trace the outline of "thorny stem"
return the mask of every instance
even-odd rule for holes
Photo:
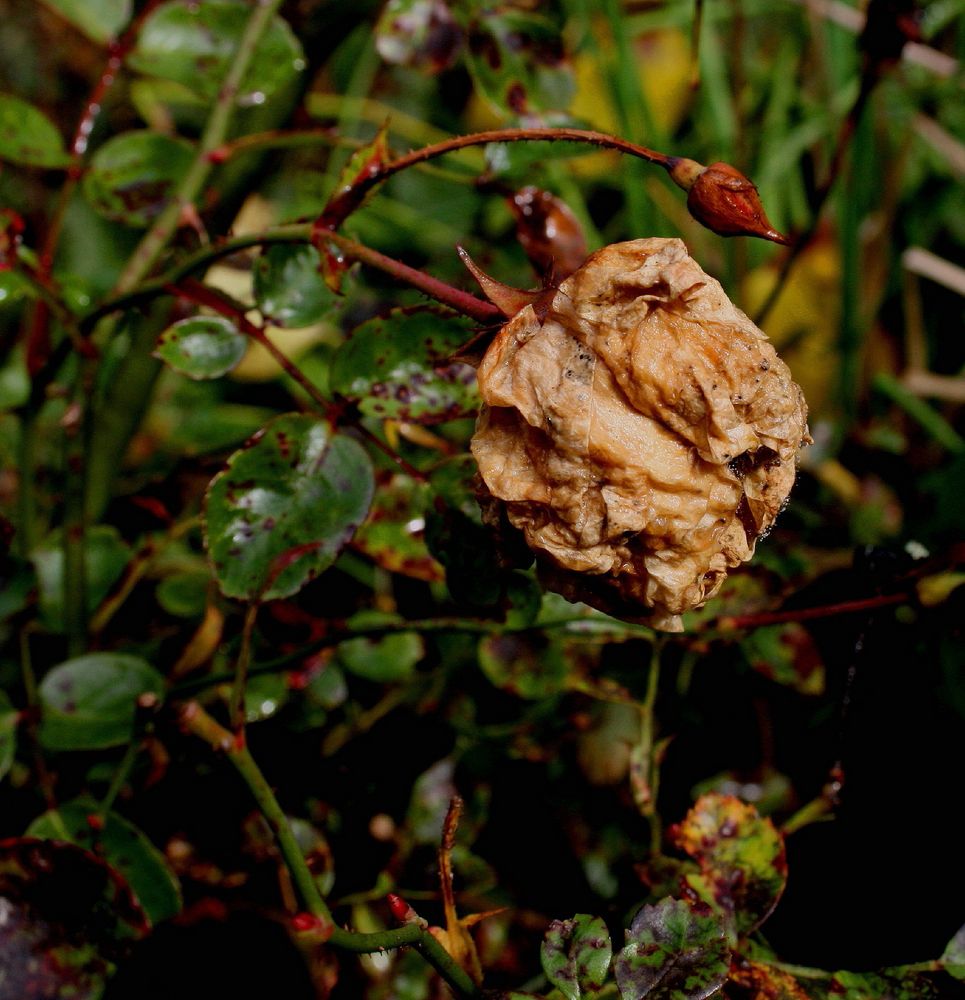
[[[120,38],[110,44],[106,64],[89,96],[71,141],[70,150],[72,161],[60,190],[40,252],[36,277],[41,286],[46,286],[51,276],[67,210],[81,177],[83,159],[86,153],[90,136],[102,109],[106,97],[115,84],[127,54],[133,46],[144,22],[153,9],[159,5],[160,0],[149,0]],[[32,318],[28,342],[28,357],[38,352],[45,353],[50,312],[63,321],[57,310],[45,296],[37,305]]]
[[[351,932],[335,925],[330,909],[321,894],[285,814],[266,779],[244,743],[218,723],[194,701],[180,708],[180,720],[185,729],[207,742],[215,750],[225,754],[249,789],[259,808],[275,835],[281,855],[305,906],[321,923],[320,941],[327,940],[330,945],[359,954],[379,952],[405,946],[414,946],[439,973],[457,996],[473,1000],[480,996],[480,992],[466,972],[460,968],[435,938],[417,924],[409,924],[394,930],[368,934]]]
[[[661,166],[669,171],[676,163],[678,158],[605,133],[589,130],[562,127],[558,128],[515,128],[500,130],[492,130],[461,136],[456,136],[411,152],[395,159],[381,167],[368,183],[376,184],[401,171],[415,165],[462,148],[500,142],[510,143],[532,141],[567,141],[616,150]]]
[[[115,291],[119,294],[130,291],[151,271],[181,221],[182,213],[194,204],[214,166],[209,154],[224,142],[241,85],[247,72],[260,38],[267,29],[281,4],[281,0],[261,0],[253,8],[212,110],[200,139],[196,155],[170,201],[144,236],[118,280]]]
[[[251,247],[284,243],[311,243],[313,226],[309,223],[296,223],[273,228],[260,233],[235,237],[198,250],[157,278],[111,298],[81,319],[81,332],[88,333],[101,318],[113,312],[170,292],[172,286],[176,286],[186,277],[216,260]],[[346,257],[372,266],[422,291],[459,312],[481,322],[489,324],[503,322],[503,314],[488,302],[460,290],[338,233],[326,232],[325,238],[336,245]]]
[[[841,602],[831,605],[771,612],[764,612],[733,616],[724,616],[711,623],[713,631],[728,631],[742,629],[748,629],[792,622],[801,622],[907,603],[912,599],[910,594],[901,592],[890,594],[881,594],[870,597]]]
[[[268,338],[263,329],[250,321],[241,306],[223,293],[192,279],[185,279],[181,284],[168,286],[167,290],[174,295],[207,307],[233,321],[245,335],[265,347],[279,365],[308,395],[313,402],[327,415],[333,415],[335,407],[320,393],[318,389],[290,359]]]
[[[244,741],[219,724],[194,701],[180,707],[179,717],[184,728],[205,741],[216,751],[223,752],[248,787],[260,810],[274,833],[282,856],[302,899],[309,912],[327,924],[333,924],[332,916],[309,869],[286,816],[266,779],[251,755]]]
[[[485,324],[502,323],[506,318],[496,306],[451,286],[430,275],[394,259],[338,233],[326,231],[323,238],[335,244],[348,257],[376,268],[411,286],[472,319]]]
[[[78,656],[86,650],[88,633],[86,536],[87,522],[85,511],[86,459],[90,428],[90,402],[94,375],[93,360],[83,356],[79,361],[79,368],[73,398],[63,419],[66,483],[65,488],[62,544],[64,559],[63,592],[65,625],[68,637],[68,651],[70,656]]]
[[[304,374],[268,337],[262,328],[248,320],[242,307],[227,296],[212,288],[192,279],[184,279],[180,285],[167,286],[166,290],[170,293],[207,307],[235,322],[243,332],[253,340],[264,346],[285,372],[304,390],[319,409],[333,422],[348,418],[354,425],[359,434],[381,451],[406,474],[420,481],[426,480],[425,474],[413,466],[349,413],[340,403],[327,400]]]

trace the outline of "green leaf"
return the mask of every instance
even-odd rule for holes
[[[190,572],[178,572],[165,577],[158,584],[155,592],[159,604],[168,614],[181,618],[195,618],[203,615],[207,602],[208,586],[211,578],[206,574]]]
[[[8,94],[0,94],[0,159],[24,166],[55,168],[69,166],[71,159],[64,147],[63,139],[55,126],[45,114],[27,102]]]
[[[163,4],[148,17],[141,29],[135,46],[127,60],[131,68],[146,75],[177,81],[210,102],[217,97],[228,68],[234,57],[252,9],[250,5],[229,0],[210,0],[189,4],[173,0]],[[276,16],[258,43],[249,69],[239,90],[237,101],[242,106],[259,105],[292,82],[306,64],[300,43],[284,20]]]
[[[553,921],[546,933],[541,949],[541,963],[548,979],[568,1000],[576,1000],[587,993],[595,993],[605,982],[612,955],[612,946],[606,925],[602,918],[579,914],[570,919]]]
[[[114,527],[101,525],[89,529],[85,538],[87,610],[90,614],[99,606],[123,572],[131,557],[130,550]],[[31,555],[37,577],[41,615],[45,625],[53,631],[62,632],[64,628],[64,556],[60,532],[50,535]]]
[[[206,496],[204,524],[205,543],[221,589],[226,596],[250,600],[268,600],[290,596],[330,566],[368,512],[374,487],[372,468],[366,452],[355,440],[334,432],[328,422],[300,414],[286,414],[275,419],[230,458],[226,469],[213,479]]]
[[[263,314],[273,322],[284,327],[303,328],[319,322],[334,305],[334,295],[322,277],[319,253],[313,246],[277,244],[267,248],[255,263],[253,274],[253,290],[256,303]]]
[[[810,634],[801,624],[793,622],[753,629],[740,641],[741,648],[752,668],[775,682],[788,686],[802,694],[811,695],[821,694],[824,690],[825,670],[819,651]]]
[[[623,1000],[702,1000],[715,994],[726,980],[729,968],[729,952],[719,920],[714,916],[695,912],[684,902],[667,897],[655,905],[644,905],[636,915],[627,934],[627,945],[613,961],[616,980]]]
[[[938,1000],[959,994],[957,989],[954,994],[950,993],[948,979],[943,983],[936,982],[934,976],[914,970],[899,967],[873,972],[836,971],[831,977],[826,989],[820,989],[824,984],[819,985],[816,995],[829,1000]]]
[[[410,310],[398,309],[362,324],[336,353],[331,374],[332,390],[359,404],[360,411],[365,415],[421,423],[435,423],[474,413],[479,403],[474,370],[467,364],[451,361],[451,355],[471,338],[471,331],[465,322],[429,308]]]
[[[0,947],[2,955],[2,995],[17,1000],[92,1000],[100,996],[107,978],[125,955],[132,941],[147,935],[149,929],[145,914],[122,879],[97,857],[72,844],[31,838],[23,838],[0,843],[0,907],[4,916]]]
[[[201,380],[218,378],[230,371],[240,362],[246,351],[248,340],[228,318],[217,316],[197,316],[181,320],[166,329],[159,337],[154,355],[168,364],[175,370],[195,380]]]
[[[83,193],[93,208],[107,219],[136,227],[147,227],[163,209],[194,159],[194,149],[190,143],[148,130],[136,130],[120,134],[110,139],[96,151],[83,178]]]
[[[48,672],[40,684],[39,692],[42,709],[42,722],[39,735],[42,745],[53,750],[99,749],[123,744],[131,738],[137,699],[141,695],[149,692],[163,698],[165,686],[164,678],[142,658],[126,654],[102,652],[90,654],[65,661]]]
[[[493,685],[526,699],[540,699],[550,697],[565,690],[569,669],[564,650],[541,632],[523,633],[492,633],[482,639],[479,645],[479,662],[483,672]]]
[[[254,723],[268,719],[275,715],[288,699],[288,689],[284,674],[265,674],[249,678],[245,693],[245,718],[248,723]]]
[[[379,683],[387,683],[405,681],[413,677],[415,665],[425,656],[425,647],[422,637],[412,632],[404,632],[380,637],[360,637],[341,642],[337,648],[339,660],[346,669],[357,676]]]
[[[105,43],[118,35],[131,18],[132,8],[132,0],[43,0],[47,5],[53,8],[90,38],[98,43]]]
[[[945,948],[940,960],[945,970],[956,979],[965,980],[965,925],[955,935]]]
[[[20,715],[6,695],[0,690],[0,778],[4,777],[9,771],[15,758],[17,728],[19,723]]]
[[[687,876],[687,882],[708,904],[723,911],[736,935],[746,935],[758,927],[773,910],[786,885],[787,869],[783,839],[770,820],[759,816],[756,810],[733,796],[713,793],[701,796],[682,822],[671,829],[671,837],[678,846],[698,862],[700,874]]]
[[[138,828],[116,813],[109,811],[101,819],[97,802],[85,797],[71,801],[38,817],[27,830],[27,836],[69,842],[84,848],[101,857],[124,878],[153,925],[178,914],[182,905],[180,885],[161,853]]]

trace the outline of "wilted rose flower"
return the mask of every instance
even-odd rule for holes
[[[804,397],[763,333],[729,301],[718,282],[701,271],[680,240],[652,238],[608,246],[591,256],[556,292],[520,309],[499,332],[479,366],[478,380],[484,404],[471,445],[484,485],[483,510],[494,523],[505,515],[535,553],[545,584],[573,599],[668,630],[680,630],[680,614],[704,604],[719,589],[729,569],[751,558],[756,540],[770,528],[794,483],[796,451],[809,440]]]

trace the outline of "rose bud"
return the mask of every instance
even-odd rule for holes
[[[754,184],[745,175],[727,163],[717,162],[705,167],[695,161],[683,158],[672,158],[669,168],[670,176],[679,186],[688,191],[687,205],[692,216],[703,225],[719,235],[729,236],[742,235],[755,236],[786,245],[790,241],[775,229],[767,218]]]
[[[673,632],[682,629],[680,615],[705,603],[719,590],[729,570],[752,558],[756,541],[770,530],[794,482],[797,449],[809,440],[803,394],[763,333],[727,297],[718,282],[703,272],[679,239],[650,238],[608,246],[594,254],[557,288],[521,305],[493,340],[477,370],[483,404],[471,445],[483,485],[480,498],[487,524],[506,519],[534,553],[545,586],[612,614]]]

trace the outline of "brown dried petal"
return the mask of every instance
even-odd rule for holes
[[[768,340],[689,256],[681,240],[647,239],[609,246],[595,254],[561,286],[540,319],[531,305],[521,310],[498,332],[477,373],[484,404],[471,445],[486,489],[538,556],[545,581],[566,595],[625,617],[647,617],[657,628],[680,629],[679,615],[704,603],[720,587],[728,570],[751,557],[756,539],[769,529],[793,484],[795,452],[808,439],[804,398]]]
[[[551,193],[532,186],[527,186],[515,192],[507,201],[516,221],[517,238],[531,262],[541,276],[548,276],[555,280],[561,280],[571,274],[583,264],[587,255],[586,241],[579,221],[565,202]]]

